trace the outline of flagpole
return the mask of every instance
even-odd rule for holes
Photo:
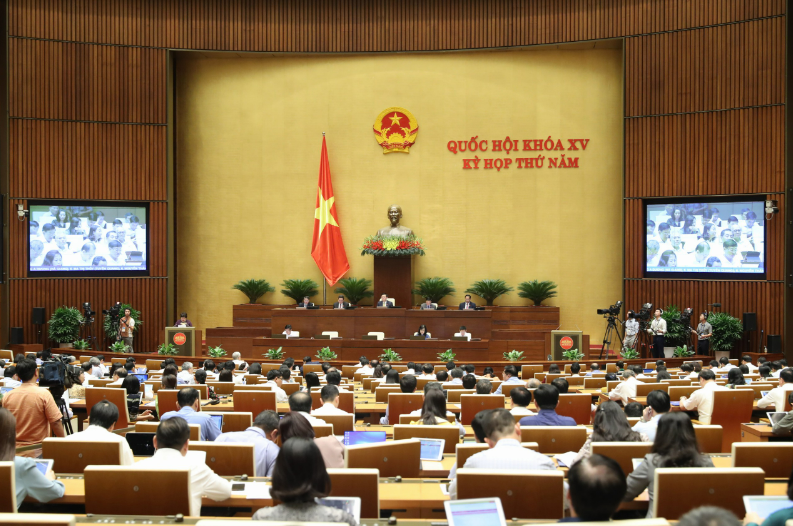
[[[322,276],[323,286],[323,305],[327,305],[326,296],[326,290],[327,280],[326,280],[324,275]],[[324,130],[322,134],[324,140],[325,134]]]

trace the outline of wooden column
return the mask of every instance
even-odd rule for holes
[[[408,308],[412,305],[412,296],[411,292],[413,283],[412,268],[412,256],[394,257],[374,256],[374,304],[376,305],[380,297],[384,293],[395,300],[395,305]]]

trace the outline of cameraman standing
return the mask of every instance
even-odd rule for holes
[[[639,329],[639,322],[635,318],[635,313],[631,309],[627,314],[628,319],[626,321],[624,325],[625,329],[625,337],[623,343],[623,348],[629,348],[634,349],[636,346]]]
[[[665,320],[661,317],[662,313],[661,309],[656,309],[654,313],[654,318],[648,331],[649,333],[653,335],[653,358],[664,358],[665,335],[667,331],[667,325]]]
[[[117,340],[123,340],[124,344],[128,347],[130,353],[134,353],[133,344],[133,333],[135,322],[131,315],[131,311],[128,307],[124,312],[124,316],[120,319]]]
[[[712,326],[707,321],[707,313],[701,313],[699,317],[699,323],[696,330],[691,329],[691,332],[697,334],[698,341],[697,342],[697,355],[706,355],[706,356],[710,354],[710,348],[709,341],[713,334],[712,331]]]

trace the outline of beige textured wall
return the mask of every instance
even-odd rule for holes
[[[230,287],[240,279],[265,278],[277,287],[286,278],[322,278],[310,255],[322,131],[326,131],[337,208],[353,277],[373,277],[373,258],[359,256],[362,239],[387,224],[386,210],[394,202],[404,207],[403,224],[413,229],[427,244],[427,256],[416,259],[415,278],[443,276],[453,279],[459,293],[444,302],[457,303],[473,280],[502,277],[512,286],[530,278],[556,280],[560,296],[546,303],[562,306],[562,328],[580,328],[599,341],[605,325],[594,309],[608,306],[621,296],[622,260],[622,52],[618,49],[584,49],[580,46],[519,51],[307,57],[214,58],[201,55],[177,62],[177,234],[178,310],[186,310],[199,327],[231,326],[232,305],[245,302],[245,297]],[[554,153],[580,156],[579,169],[554,169],[462,170],[463,155],[447,152],[447,142],[476,136],[486,139],[590,138],[586,151]],[[390,105],[410,110],[420,125],[419,138],[409,154],[383,154],[372,134],[373,119]],[[495,302],[504,305],[527,305],[515,292]],[[286,298],[276,291],[259,301],[284,304]],[[508,157],[538,155],[523,151]]]

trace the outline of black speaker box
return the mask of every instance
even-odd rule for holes
[[[782,353],[781,340],[781,335],[773,335],[769,334],[767,337],[767,349],[769,353]]]
[[[45,308],[39,307],[34,307],[32,310],[32,324],[37,325],[44,325],[46,322],[46,313]]]
[[[757,317],[756,313],[743,313],[743,325],[744,331],[757,331]]]
[[[15,344],[24,344],[24,333],[22,327],[10,327],[10,344],[14,345]]]

